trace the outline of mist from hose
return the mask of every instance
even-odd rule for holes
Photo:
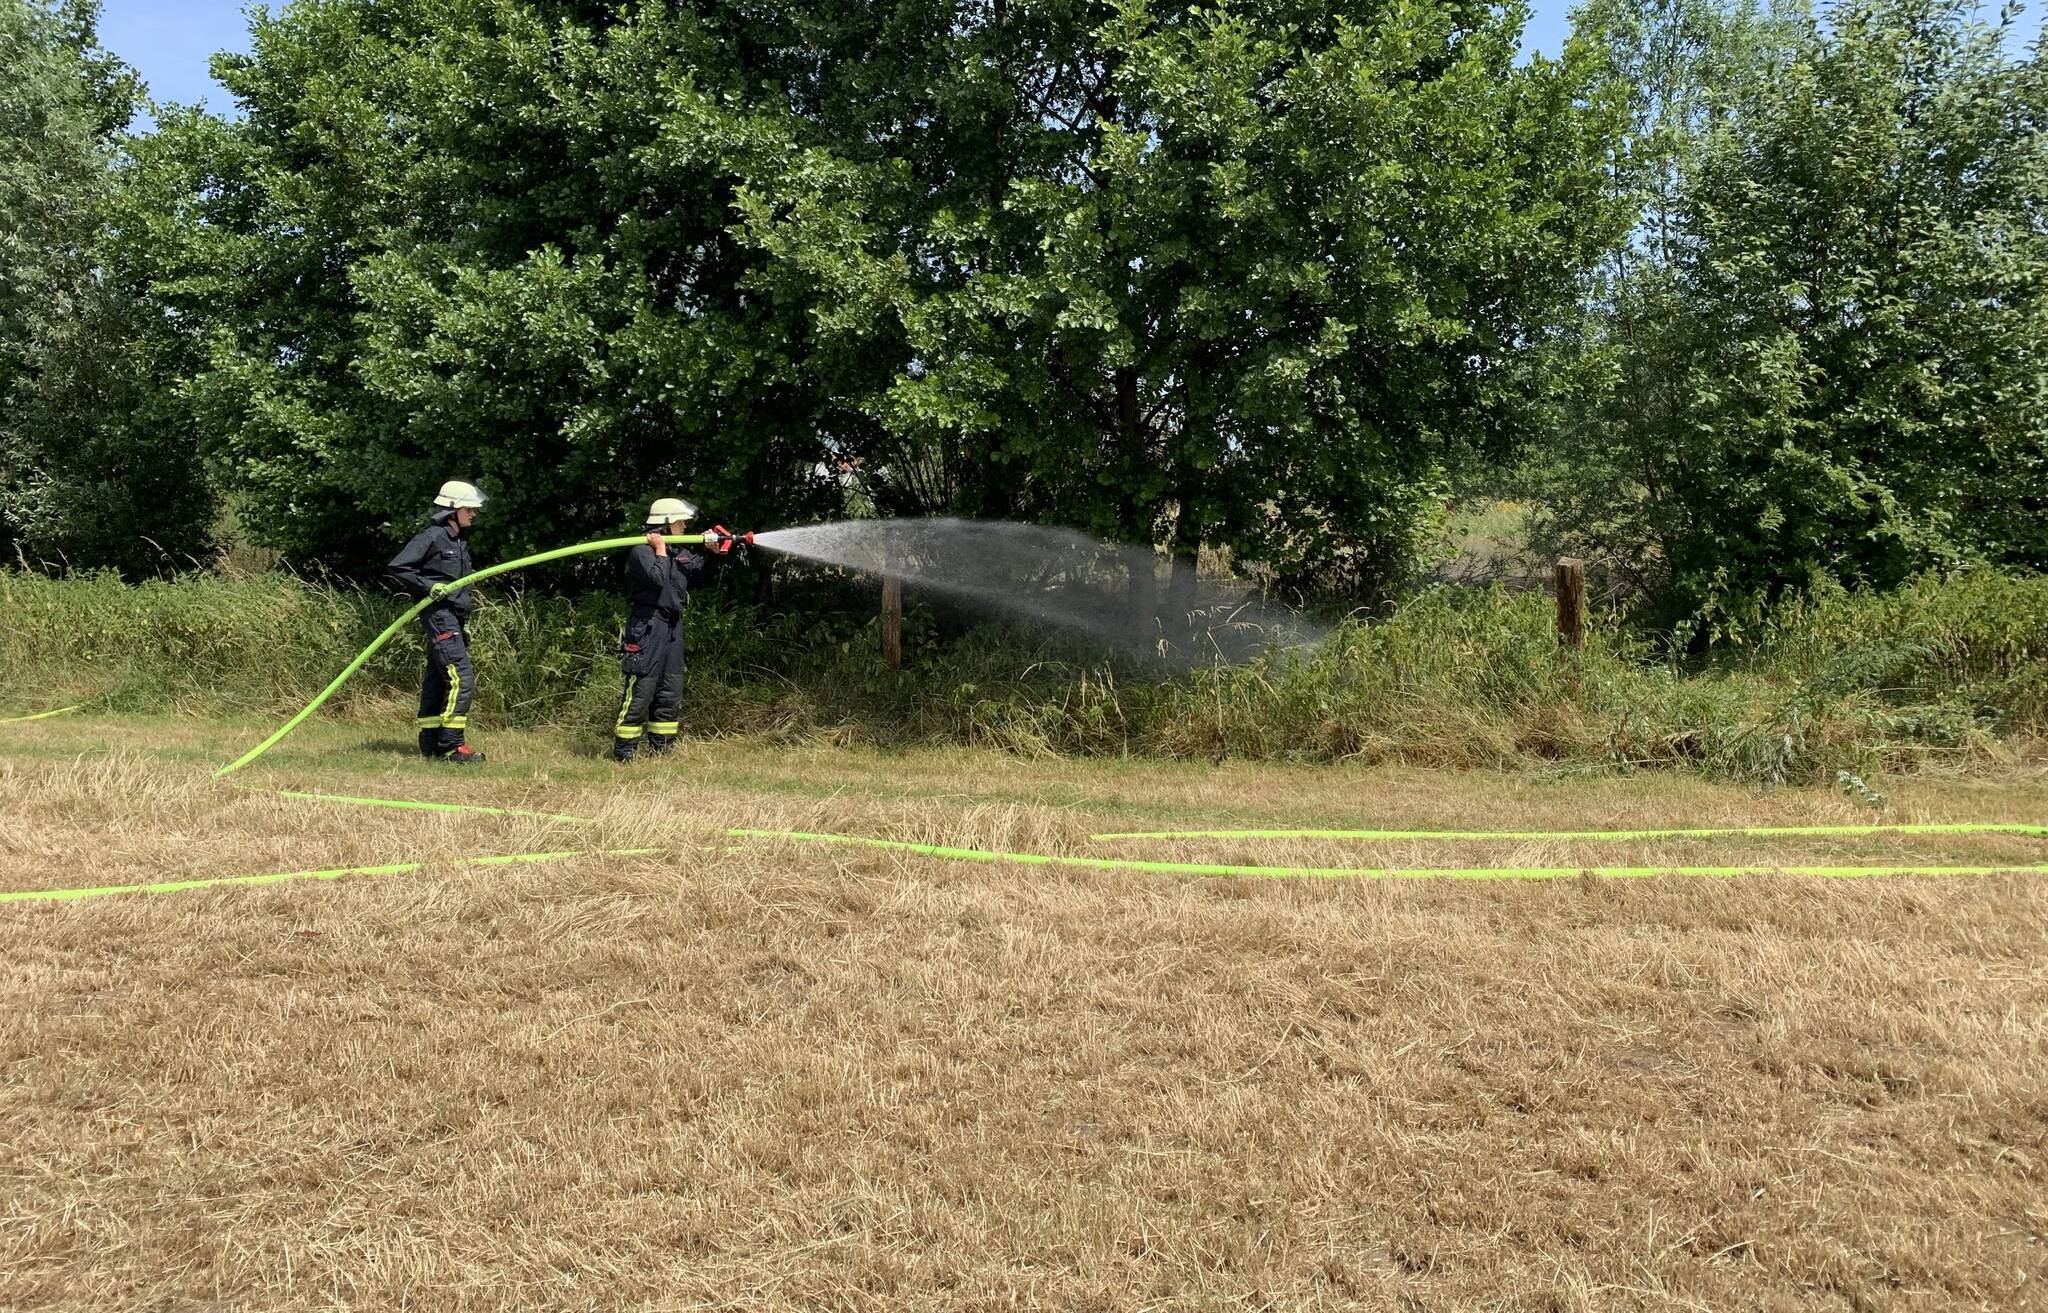
[[[1314,645],[1328,630],[1242,581],[1178,577],[1151,548],[1105,543],[1073,530],[1015,523],[938,518],[857,520],[759,533],[755,544],[797,558],[880,576],[892,576],[970,607],[1053,624],[1117,652],[1183,665],[1243,660],[1269,648]]]

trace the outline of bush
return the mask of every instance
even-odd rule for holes
[[[1919,579],[1892,593],[1830,592],[1781,606],[1754,647],[1685,666],[1655,657],[1649,641],[1595,624],[1581,654],[1559,656],[1547,597],[1444,587],[1417,594],[1379,621],[1345,621],[1321,647],[1175,675],[1108,661],[1059,642],[986,624],[962,630],[922,607],[908,614],[906,669],[881,666],[874,618],[850,610],[852,595],[815,592],[781,612],[700,594],[690,609],[691,681],[685,715],[694,732],[849,736],[882,743],[970,743],[1016,752],[1308,761],[1367,760],[1461,767],[1509,767],[1540,763],[1608,768],[1681,767],[1762,783],[1826,781],[1836,773],[1908,768],[1932,759],[1976,759],[2048,732],[2048,578],[1985,572]],[[0,662],[9,673],[8,705],[64,690],[133,710],[226,710],[281,717],[302,705],[399,611],[396,599],[279,576],[242,580],[203,576],[129,586],[108,575],[64,579],[0,572]],[[607,727],[616,704],[615,641],[624,603],[604,593],[574,598],[494,593],[473,617],[481,723]],[[417,686],[418,640],[398,638],[336,700],[338,714],[387,714]]]

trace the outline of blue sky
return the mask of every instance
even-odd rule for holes
[[[246,0],[104,0],[100,29],[104,45],[139,69],[156,100],[189,103],[204,100],[215,111],[230,111],[231,99],[208,74],[208,56],[219,50],[247,51]],[[1524,40],[1531,48],[1553,54],[1560,48],[1566,29],[1566,14],[1573,0],[1535,0],[1533,17]]]
[[[247,50],[248,42],[244,0],[104,0],[100,31],[105,45],[139,69],[157,100],[191,103],[203,100],[216,111],[231,111],[230,99],[208,74],[208,57],[217,50]],[[1568,11],[1575,0],[1533,0],[1531,20],[1525,32],[1525,48],[1554,55],[1560,48],[1568,28]],[[2041,31],[2041,22],[2022,20],[2018,25],[2023,34]],[[1987,18],[1996,12],[1991,2],[1982,6]]]
[[[247,26],[241,2],[217,0],[104,0],[99,27],[102,44],[139,70],[155,99],[188,103],[204,100],[214,109],[225,111],[231,107],[230,97],[208,75],[208,59],[215,50],[248,50]]]

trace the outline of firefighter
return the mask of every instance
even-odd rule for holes
[[[482,762],[484,756],[465,743],[467,715],[475,693],[475,674],[467,646],[466,623],[473,604],[470,587],[453,588],[449,585],[473,571],[466,535],[485,499],[479,489],[466,481],[444,482],[434,500],[429,526],[412,538],[389,566],[389,577],[414,599],[435,599],[419,618],[426,641],[427,657],[416,726],[420,752],[430,760],[464,766]]]
[[[664,755],[673,749],[680,728],[679,719],[685,662],[682,620],[690,584],[703,582],[708,564],[704,557],[669,547],[663,535],[683,535],[697,508],[681,498],[667,497],[653,501],[645,520],[646,542],[631,548],[626,562],[630,611],[621,638],[620,658],[624,689],[614,737],[613,758],[621,764],[632,761],[644,737],[650,754]],[[706,535],[708,551],[729,553],[734,538],[720,529]]]

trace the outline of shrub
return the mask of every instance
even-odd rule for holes
[[[852,595],[816,590],[780,612],[700,594],[689,613],[692,676],[685,715],[694,732],[852,737],[879,743],[970,743],[1016,752],[1311,761],[1370,760],[1471,768],[1547,764],[1620,769],[1678,766],[1769,785],[1983,756],[2048,733],[2048,578],[1983,572],[1917,579],[1893,593],[1828,592],[1778,608],[1755,646],[1680,666],[1639,636],[1596,624],[1579,654],[1559,654],[1547,597],[1445,587],[1417,594],[1377,621],[1346,620],[1320,647],[1176,674],[1109,660],[1058,639],[987,624],[958,630],[913,607],[905,669],[881,666],[874,618],[851,611]],[[0,649],[10,706],[63,689],[131,710],[221,710],[282,717],[307,700],[399,611],[397,599],[282,576],[236,579],[202,575],[130,586],[108,575],[59,579],[0,572]],[[615,639],[624,603],[608,594],[560,597],[494,591],[473,618],[482,723],[605,727],[616,705]],[[405,634],[371,662],[336,703],[337,714],[386,714],[416,686],[419,642]]]

